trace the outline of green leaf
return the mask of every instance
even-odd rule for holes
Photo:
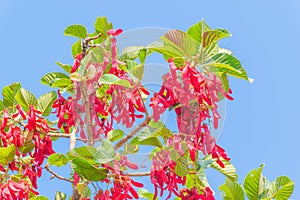
[[[105,74],[101,76],[98,82],[100,83],[98,84],[110,84],[121,85],[127,87],[131,87],[130,82],[127,80],[120,79],[120,78],[112,74]]]
[[[167,138],[172,138],[174,137],[172,131],[165,127],[165,126],[160,128],[159,128],[154,131],[152,135],[155,136],[161,136]]]
[[[162,41],[156,41],[151,43],[146,47],[151,51],[153,51],[164,55],[165,58],[173,58],[178,57],[181,53],[174,50],[175,49],[171,46],[166,46],[164,42]]]
[[[68,162],[68,160],[66,156],[60,153],[57,153],[50,155],[48,159],[48,163],[51,165],[60,167],[61,166],[66,165]]]
[[[104,17],[97,17],[95,22],[94,25],[95,29],[97,33],[102,33],[102,34],[105,39],[107,35],[107,31],[113,28],[113,27],[112,23],[109,23],[106,17],[102,16]]]
[[[162,146],[161,142],[158,137],[149,137],[147,138],[139,141],[140,146],[141,145],[145,145],[154,146],[161,148],[162,148]]]
[[[76,187],[77,190],[80,195],[82,195],[82,197],[86,198],[90,198],[91,194],[91,191],[89,187],[85,185],[87,184],[83,183],[78,183]]]
[[[203,40],[202,44],[203,48],[204,48],[212,44],[217,42],[218,40],[228,37],[232,36],[230,35],[232,34],[228,31],[224,29],[215,29],[213,30],[209,30],[204,32],[203,35]]]
[[[36,196],[29,199],[30,200],[48,200],[48,198],[44,196]]]
[[[66,200],[66,196],[67,197],[65,193],[57,191],[56,190],[55,199],[56,200]]]
[[[108,173],[107,169],[102,168],[98,168],[94,167],[91,163],[86,160],[78,158],[74,158],[76,159],[73,159],[71,165],[74,170],[78,175],[82,176],[86,179],[90,181],[99,181],[104,179],[107,177],[107,173]]]
[[[16,148],[14,144],[12,144],[6,147],[0,147],[0,163],[4,165],[6,165],[14,160],[15,155],[16,151]]]
[[[53,92],[49,92],[45,94],[44,94],[38,98],[37,103],[37,109],[42,112],[42,115],[45,116],[49,116],[51,112],[53,102],[57,99],[57,97],[56,92],[52,91]]]
[[[85,187],[85,183],[77,183],[76,189],[77,189],[79,195],[82,195],[86,186]]]
[[[294,182],[291,180],[286,176],[280,176],[272,183],[271,188],[270,187],[271,192],[270,196],[276,200],[283,200],[290,199],[288,198],[292,195],[294,188]]]
[[[91,196],[91,191],[89,187],[85,187],[84,191],[83,192],[83,197],[86,198],[90,198]]]
[[[210,186],[207,179],[205,169],[204,168],[200,168],[197,172],[197,176],[198,176],[202,183],[205,187],[210,187]]]
[[[82,52],[82,45],[80,40],[76,41],[75,43],[73,43],[71,48],[72,50],[72,55],[74,59],[75,57],[75,56]]]
[[[19,92],[17,93],[15,97],[17,101],[25,111],[28,111],[31,105],[34,106],[38,105],[37,104],[37,100],[35,96],[30,92],[27,90],[23,88],[20,88]]]
[[[158,198],[154,199],[154,194],[151,193],[147,190],[143,188],[139,188],[141,189],[138,189],[137,194],[138,192],[138,196],[141,198],[144,198],[148,200],[158,200],[156,199]]]
[[[219,186],[219,190],[222,191],[222,195],[224,200],[244,200],[245,198],[244,192],[242,186],[239,184],[235,182],[230,180],[231,179],[226,179],[226,181],[223,185]]]
[[[164,127],[164,123],[160,121],[156,122],[153,120],[151,120],[148,124],[150,127],[155,128],[160,128]]]
[[[138,134],[135,138],[132,139],[131,144],[137,144],[144,145],[155,146],[161,148],[162,148],[162,144],[158,136],[161,136],[163,139],[168,138],[173,138],[173,134],[170,130],[165,127],[158,128],[153,131],[153,129],[149,129],[147,126],[146,128],[144,128],[142,132]],[[153,123],[152,124],[153,126]]]
[[[187,175],[188,173],[189,168],[188,167],[187,159],[184,157],[180,157],[176,162],[175,172],[178,176],[182,176],[182,177]]]
[[[121,130],[112,130],[108,132],[107,138],[112,142],[114,142],[121,139],[124,135],[124,132]]]
[[[192,56],[196,54],[198,49],[197,48],[197,42],[191,37],[186,33],[182,31],[176,30],[170,30],[163,36],[161,38],[164,42],[165,43],[164,45],[170,48],[173,53],[174,53],[179,57],[188,57]]]
[[[87,31],[85,27],[81,25],[77,24],[76,24],[68,26],[65,30],[64,33],[65,36],[72,36],[80,38],[85,39],[87,35]]]
[[[137,78],[139,80],[143,79],[144,73],[144,63],[141,63],[141,64],[135,61],[127,60],[125,60],[126,66],[130,74]]]
[[[141,49],[138,54],[138,56],[140,60],[141,63],[144,63],[147,55],[147,51],[144,47],[144,49]]]
[[[222,158],[222,157],[220,158],[223,163],[224,163],[225,167],[223,169],[213,158],[212,160],[211,155],[207,156],[202,160],[214,161],[210,164],[210,168],[211,167],[217,170],[231,180],[234,181],[237,179],[237,176],[235,167],[228,161]]]
[[[41,83],[49,86],[53,86],[51,85],[56,81],[60,79],[65,78],[69,79],[69,75],[68,77],[66,74],[59,72],[53,72],[49,73],[45,75],[41,78]]]
[[[263,191],[263,180],[262,171],[264,166],[262,164],[262,166],[249,172],[244,181],[244,189],[249,200],[257,200],[259,199],[261,194]]]
[[[141,54],[140,56],[140,51],[142,50],[146,50],[144,46],[127,46],[129,47],[125,47],[122,51],[121,56],[120,55],[121,60],[134,60],[139,57],[144,55],[141,55],[144,54],[145,53],[141,53]],[[141,62],[143,62],[142,60]]]
[[[56,80],[52,83],[51,87],[54,88],[68,88],[73,87],[73,85],[72,81],[68,78],[63,78]]]
[[[97,150],[94,147],[90,146],[82,146],[68,151],[67,154],[66,153],[68,159],[71,160],[76,158],[80,158],[85,159],[89,161],[93,161],[94,160],[94,156]]]
[[[115,151],[113,147],[113,146],[110,141],[102,139],[102,145],[99,145],[96,149],[96,151],[94,157],[96,162],[99,163],[104,164],[109,162],[115,159]]]
[[[220,80],[222,84],[222,86],[225,92],[227,93],[229,90],[229,83],[228,78],[226,74],[227,73],[222,72],[217,72],[215,73],[216,75]],[[224,99],[224,95],[221,93],[218,94],[219,100]]]
[[[3,104],[5,108],[11,107],[14,108],[17,103],[17,102],[16,98],[15,98],[21,87],[21,84],[17,82],[18,83],[13,83],[9,85],[4,87],[2,91],[3,99]]]
[[[187,34],[189,35],[200,44],[202,43],[203,39],[203,33],[207,31],[211,30],[209,26],[206,24],[204,20],[203,20],[199,22],[198,23],[193,25],[188,29]]]
[[[196,174],[192,173],[188,173],[186,176],[186,182],[185,186],[189,189],[194,188],[192,187],[196,187],[199,191],[201,190],[201,186],[205,186],[204,185],[200,179],[200,177]]]
[[[0,101],[0,111],[3,111],[4,107],[3,101],[1,99]]]
[[[246,72],[242,66],[239,60],[233,56],[229,54],[225,53],[219,53],[211,57],[211,59],[203,63],[202,66],[206,67],[210,67],[210,71],[215,72],[225,72],[226,74],[250,81],[248,77]]]
[[[62,69],[68,73],[70,73],[72,68],[72,66],[67,64],[64,64],[58,61],[55,63],[62,68]]]
[[[31,141],[33,140],[28,140],[22,145],[24,146],[19,147],[19,149],[22,153],[26,154],[30,152],[35,146],[33,142]]]
[[[139,151],[139,146],[137,144],[133,144],[127,143],[124,145],[124,153],[127,154],[133,154]]]

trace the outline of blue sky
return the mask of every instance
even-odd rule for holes
[[[222,46],[232,50],[235,56],[239,58],[250,76],[256,81],[252,84],[239,80],[229,79],[235,100],[227,103],[227,113],[223,131],[218,143],[226,149],[237,169],[241,183],[244,176],[252,169],[258,167],[261,163],[265,163],[264,175],[273,180],[280,175],[287,175],[295,181],[295,190],[292,199],[300,199],[300,175],[299,171],[300,159],[299,155],[300,151],[300,109],[299,105],[300,43],[300,2],[296,0],[274,1],[268,0],[236,1],[232,0],[222,1],[156,1],[97,1],[93,0],[85,1],[35,1],[0,0],[0,49],[1,71],[0,88],[15,81],[20,81],[24,87],[34,92],[37,96],[48,91],[48,88],[39,83],[41,76],[47,72],[59,70],[54,61],[72,63],[70,47],[74,39],[66,37],[62,34],[66,26],[76,23],[85,25],[92,31],[94,21],[97,16],[107,16],[114,26],[127,30],[135,28],[156,27],[185,30],[191,25],[203,19],[213,28],[222,27],[231,31],[233,37],[220,42]],[[55,190],[63,190],[64,184],[58,185],[62,182],[54,181],[49,185],[44,178],[40,187],[41,194],[52,196]],[[216,185],[224,182],[222,176],[210,171],[208,179]],[[67,145],[61,141],[62,146]]]

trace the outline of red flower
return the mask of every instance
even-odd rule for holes
[[[131,169],[138,170],[138,165],[137,165],[134,163],[128,160],[126,156],[125,155],[121,155],[120,158],[121,159],[117,162],[118,166],[125,166]]]
[[[216,161],[223,169],[225,166],[221,159],[219,158],[222,157],[224,159],[229,161],[230,159],[227,155],[224,149],[219,146],[216,144],[215,144],[212,149],[211,152],[213,160],[215,158],[218,160]]]
[[[76,187],[80,179],[79,175],[75,172],[74,173],[74,182],[73,183],[75,187]]]
[[[82,53],[80,53],[75,56],[75,60],[71,70],[71,73],[77,72],[75,71],[79,68],[81,60],[82,60]]]
[[[122,29],[116,29],[118,30],[110,29],[111,30],[107,31],[107,34],[112,36],[116,36],[120,35],[123,31]]]
[[[206,187],[205,189],[202,189],[202,193],[204,193],[199,195],[200,200],[215,200],[213,192],[210,187]]]

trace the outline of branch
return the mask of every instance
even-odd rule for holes
[[[45,134],[51,137],[66,138],[71,138],[72,136],[71,137],[72,132],[70,133],[61,133],[55,132],[52,132]],[[87,142],[88,140],[89,139],[84,139],[76,137],[75,139],[79,141]],[[100,137],[99,139],[94,139],[94,141],[101,141]]]
[[[72,131],[72,133],[71,131],[69,138],[70,136],[70,142],[69,147],[70,149],[74,149],[76,145],[76,139],[77,141],[76,134],[77,129],[75,126]],[[79,137],[78,139],[80,139]]]
[[[152,175],[151,174],[151,172],[142,172],[138,173],[127,173],[126,175],[134,177],[148,176]]]
[[[147,126],[150,121],[152,117],[153,116],[146,116],[146,118],[142,123],[137,126],[137,128],[136,128],[125,137],[117,143],[114,147],[115,150],[119,149],[121,147],[129,140],[144,127]]]
[[[48,164],[46,164],[46,166],[44,168],[55,177],[61,180],[67,181],[68,182],[73,183],[73,181],[67,178],[61,176],[56,173],[50,169]]]
[[[102,36],[102,33],[99,33],[99,34],[93,37],[89,37],[84,40],[87,42],[98,39],[98,38]]]

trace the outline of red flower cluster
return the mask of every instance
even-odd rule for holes
[[[150,94],[149,93],[146,89],[142,87],[132,88],[126,88],[123,86],[115,86],[114,91],[112,95],[112,106],[114,109],[112,114],[114,115],[114,118],[118,124],[120,122],[128,128],[132,127],[134,123],[136,118],[142,118],[145,116],[142,114],[137,114],[134,112],[139,111],[140,113],[144,113],[146,112],[140,91],[141,89],[141,91],[146,94]]]
[[[135,181],[129,177],[130,176],[119,174],[121,175],[116,175],[113,183],[113,187],[109,190],[107,190],[104,192],[103,190],[99,190],[97,194],[94,198],[94,200],[121,200],[134,199],[132,198],[138,199],[139,197],[133,186],[138,187],[140,188],[144,186],[143,184]],[[109,180],[105,180],[108,182],[109,182]]]
[[[173,192],[176,196],[180,196],[181,195],[177,192],[179,189],[178,184],[185,185],[186,179],[186,177],[183,177],[179,176],[175,173],[175,169],[176,163],[174,162],[170,165],[166,166],[161,170],[157,170],[151,171],[151,181],[154,185],[155,191],[155,195],[154,193],[155,199],[154,197],[155,200],[158,194],[158,189],[160,189],[160,196],[162,196],[164,190],[168,190],[169,192],[169,194],[166,199],[170,199]]]
[[[212,118],[214,128],[218,128],[218,121],[220,117],[218,111],[219,93],[231,100],[233,99],[224,90],[221,82],[217,76],[208,72],[201,72],[187,62],[185,66],[179,67],[176,66],[171,58],[169,61],[171,71],[163,76],[163,84],[159,92],[154,94],[150,101],[150,106],[153,110],[153,115],[154,121],[158,121],[162,113],[169,109],[174,109],[177,118],[178,132],[172,139],[168,139],[167,143],[167,147],[172,146],[182,157],[184,154],[183,143],[189,152],[191,161],[195,162],[197,158],[197,151],[202,151],[204,155],[211,154],[213,159],[215,159],[221,167],[225,167],[221,159],[229,160],[225,152],[222,148],[215,144],[215,140],[211,135],[208,126]],[[208,187],[199,194],[196,188],[189,189],[184,189],[179,192],[177,184],[185,185],[185,177],[177,176],[174,170],[176,163],[170,159],[170,153],[165,150],[159,152],[154,156],[152,161],[151,180],[155,188],[155,198],[159,189],[161,190],[160,197],[165,189],[170,192],[168,198],[170,198],[172,193],[184,199],[199,199],[212,200],[214,199],[212,191]]]
[[[30,183],[29,183],[24,180],[19,180],[19,182],[16,182],[12,180],[8,180],[8,182],[3,184],[0,184],[0,199],[3,200],[18,200],[29,199],[29,193],[34,193],[32,194],[38,195],[38,193],[31,189]]]
[[[183,200],[215,200],[214,196],[213,195],[213,191],[208,187],[207,187],[203,189],[201,194],[199,194],[197,189],[198,188],[194,187],[190,189],[185,188],[180,190],[180,195],[179,197]]]
[[[229,161],[230,159],[227,155],[224,149],[219,146],[216,144],[215,144],[212,149],[211,151],[212,157],[213,159],[217,159],[216,163],[217,162],[223,169],[225,166],[221,159],[219,158],[221,157],[226,160]]]
[[[150,105],[153,109],[154,120],[157,121],[165,110],[174,108],[177,118],[177,123],[179,132],[179,136],[168,142],[169,145],[175,145],[176,150],[182,152],[180,144],[181,141],[185,141],[189,150],[192,162],[196,160],[196,151],[198,150],[202,151],[205,155],[212,153],[212,149],[216,140],[211,136],[207,125],[212,117],[214,126],[216,129],[218,126],[218,120],[220,116],[218,112],[218,107],[217,103],[220,101],[218,97],[220,93],[227,98],[233,100],[224,90],[221,82],[217,76],[208,72],[201,72],[187,62],[185,66],[181,67],[177,67],[174,63],[172,59],[169,60],[170,66],[170,72],[163,76],[163,84],[159,92],[154,94],[155,95],[151,99]]]
[[[176,163],[170,159],[170,152],[166,150],[162,150],[158,152],[157,152],[155,156],[153,157],[152,162],[151,174],[150,175],[151,182],[154,186],[155,192],[154,196],[155,196],[154,200],[158,195],[158,190],[160,190],[160,196],[162,196],[164,190],[168,190],[169,192],[167,199],[170,199],[173,192],[176,196],[179,196],[178,189],[179,189],[178,184],[185,185],[186,177],[182,177],[178,176],[175,172]]]
[[[32,187],[37,189],[37,180],[42,174],[42,169],[41,165],[46,157],[54,153],[52,146],[52,140],[47,134],[51,129],[45,119],[41,117],[41,112],[35,110],[32,105],[26,114],[18,104],[17,107],[17,112],[11,116],[9,114],[7,110],[4,110],[2,118],[0,138],[2,146],[7,147],[13,144],[16,148],[16,152],[15,156],[19,158],[8,163],[8,169],[5,169],[4,166],[0,165],[0,170],[8,174],[7,170],[16,171],[23,174],[24,179],[17,182],[10,180],[8,182],[0,184],[0,199],[21,199],[25,198],[28,199],[28,192],[39,194],[32,189]],[[20,158],[26,158],[26,163]],[[24,127],[21,130],[20,124]]]
[[[123,70],[119,68],[119,64],[123,64],[117,59],[116,36],[122,33],[121,29],[116,30],[109,30],[107,34],[111,36],[110,41],[110,52],[104,52],[103,64],[89,62],[85,67],[87,72],[94,72],[89,74],[82,80],[72,79],[76,95],[75,98],[66,100],[60,95],[53,107],[57,109],[56,112],[59,117],[59,129],[64,123],[66,126],[66,131],[75,124],[79,123],[80,127],[80,136],[84,139],[86,139],[85,126],[87,118],[89,119],[92,129],[93,139],[98,139],[101,133],[106,135],[111,129],[112,131],[113,120],[120,124],[120,122],[129,128],[133,125],[136,118],[142,118],[146,110],[141,96],[141,92],[149,95],[148,91],[140,85],[136,85],[132,79],[128,77],[127,73]],[[119,85],[110,85],[105,94],[97,95],[97,89],[103,86],[97,82],[105,70],[109,69],[107,74],[113,74],[122,80],[126,80],[131,84],[130,88]],[[76,72],[80,64],[82,57],[81,53],[76,56],[72,69],[72,73]],[[90,109],[89,116],[85,116],[86,103]],[[85,86],[87,91],[82,91],[83,84]],[[69,112],[74,112],[74,109],[76,109],[76,115]],[[137,114],[136,112],[140,112],[142,114]],[[84,98],[88,99],[87,102]],[[106,47],[102,49],[107,49]]]
[[[55,110],[54,113],[56,113],[56,117],[58,118],[58,128],[64,127],[63,128],[66,133],[68,133],[70,132],[70,128],[75,125],[74,118],[74,113],[72,97],[70,97],[67,99],[65,99],[61,94],[59,90],[58,93],[58,99],[53,103],[52,108],[56,109]]]

